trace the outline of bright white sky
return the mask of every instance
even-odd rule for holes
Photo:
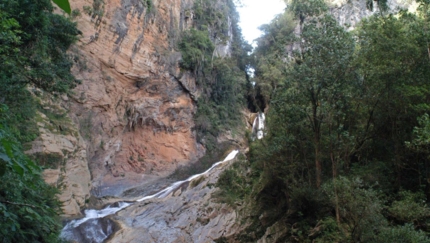
[[[262,34],[258,27],[262,25],[270,22],[274,17],[276,15],[283,12],[286,6],[283,0],[241,0],[244,7],[240,7],[237,9],[240,15],[240,25],[244,38],[250,43],[257,38]]]

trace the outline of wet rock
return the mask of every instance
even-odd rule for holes
[[[211,242],[222,237],[227,237],[233,235],[240,227],[237,221],[237,214],[231,206],[218,202],[214,194],[218,189],[214,186],[220,174],[230,163],[227,163],[214,168],[206,175],[195,178],[188,183],[184,183],[166,197],[161,199],[152,199],[149,201],[138,202],[120,212],[112,218],[120,225],[120,230],[114,233],[107,242],[189,242]]]

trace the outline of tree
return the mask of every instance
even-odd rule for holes
[[[25,156],[19,143],[9,132],[0,125],[0,179],[2,182],[0,185],[0,216],[0,238],[1,242],[9,243],[16,242],[44,242],[49,243],[59,241],[58,236],[61,229],[61,225],[57,218],[60,211],[59,203],[55,196],[57,192],[56,189],[46,184],[41,177],[41,169],[32,161]]]
[[[417,177],[405,174],[418,169],[416,163],[417,159],[416,155],[411,154],[405,146],[404,141],[411,141],[412,130],[416,124],[416,118],[429,110],[428,101],[430,89],[427,79],[430,73],[426,41],[428,37],[426,33],[422,31],[425,23],[415,15],[407,13],[402,13],[397,17],[392,15],[373,17],[362,21],[357,33],[357,53],[355,61],[361,80],[361,107],[370,114],[368,123],[372,126],[366,133],[372,137],[366,156],[369,160],[385,161],[386,165],[392,168],[395,176],[391,178],[397,188],[414,185],[409,179]]]
[[[36,1],[18,0],[0,0],[2,11],[0,15],[0,60],[2,64],[0,68],[0,98],[0,103],[8,105],[10,112],[6,121],[20,141],[30,141],[35,138],[30,126],[24,125],[25,121],[30,120],[34,116],[35,106],[31,96],[27,89],[28,85],[36,87],[52,93],[65,93],[79,83],[70,72],[73,62],[66,52],[69,46],[77,39],[78,32],[76,25],[63,16],[53,14],[53,6],[49,0]]]
[[[321,145],[323,133],[327,132],[331,133],[333,132],[342,133],[344,118],[342,113],[348,106],[346,98],[350,93],[351,74],[350,65],[354,45],[351,36],[341,27],[337,23],[331,16],[325,15],[309,22],[304,25],[301,37],[302,51],[296,55],[302,58],[302,62],[298,65],[294,65],[287,77],[298,89],[304,91],[303,107],[307,117],[307,123],[311,129],[313,138],[314,154],[316,173],[316,186],[320,187],[322,180],[322,164]],[[310,107],[305,105],[310,103]]]
[[[64,17],[53,13],[53,6],[49,0],[34,1],[24,0],[0,0],[0,63],[0,120],[0,181],[0,227],[0,241],[5,243],[14,242],[59,242],[58,238],[61,228],[58,217],[60,209],[56,196],[57,191],[45,183],[41,175],[41,168],[24,155],[21,143],[30,141],[35,138],[33,117],[36,109],[36,103],[27,89],[37,87],[53,94],[66,93],[78,83],[69,71],[73,63],[66,52],[69,47],[76,39],[79,32],[74,24]]]
[[[266,32],[259,40],[260,45],[255,52],[257,89],[261,84],[276,88],[269,89],[269,112],[266,117],[268,134],[264,140],[255,142],[251,145],[250,156],[254,175],[259,180],[254,185],[252,197],[256,199],[253,204],[261,217],[254,220],[264,229],[273,225],[287,225],[289,233],[278,241],[310,241],[321,242],[346,241],[386,242],[384,237],[392,239],[404,233],[404,242],[427,242],[428,238],[419,229],[429,232],[428,204],[430,194],[428,180],[429,157],[428,140],[428,117],[430,94],[428,79],[430,75],[428,40],[428,4],[422,2],[420,13],[414,14],[402,11],[395,15],[380,14],[361,21],[354,32],[345,32],[329,14],[325,13],[323,3],[316,0],[304,1],[290,1],[288,14],[295,17],[296,28],[287,28],[287,24],[282,25],[282,16],[262,28]],[[414,227],[401,226],[406,223],[413,223]],[[422,200],[426,194],[427,202]]]

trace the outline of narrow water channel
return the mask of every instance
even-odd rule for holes
[[[114,229],[114,223],[107,216],[114,214],[123,209],[137,202],[140,202],[154,198],[164,198],[177,189],[182,185],[208,173],[219,165],[230,160],[234,159],[239,150],[231,151],[224,160],[213,164],[211,168],[202,173],[194,175],[185,180],[176,182],[164,189],[152,195],[146,196],[132,202],[117,202],[108,206],[100,210],[90,209],[84,210],[85,216],[80,219],[73,220],[66,224],[61,233],[61,238],[74,242],[85,243],[101,243],[113,233]]]

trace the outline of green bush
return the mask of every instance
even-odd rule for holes
[[[378,239],[373,242],[383,243],[387,242],[398,243],[429,243],[430,239],[424,232],[415,230],[412,224],[406,224],[403,226],[391,227],[382,229],[379,235],[378,234]]]
[[[323,219],[320,224],[321,230],[315,240],[316,243],[324,243],[341,242],[345,240],[345,236],[340,232],[342,232],[338,225],[336,221],[333,217],[328,217],[324,219]]]
[[[43,242],[50,243],[58,242],[58,235],[61,229],[58,217],[60,211],[59,204],[55,196],[57,192],[55,188],[48,186],[41,177],[41,169],[37,166],[23,154],[20,145],[14,137],[0,126],[0,179],[3,183],[0,183],[0,216],[0,241],[5,243],[24,242]]]
[[[340,219],[346,230],[350,235],[351,240],[355,242],[370,242],[374,237],[378,231],[379,228],[387,225],[387,221],[382,214],[383,206],[382,194],[374,189],[365,187],[362,180],[358,178],[350,179],[344,177],[340,177],[333,182],[330,182],[323,185],[323,189],[329,197],[332,203],[332,208],[339,207]],[[335,193],[337,190],[337,196]]]
[[[223,171],[220,175],[216,185],[218,187],[221,189],[216,196],[221,201],[229,204],[235,207],[237,203],[242,203],[246,196],[250,195],[251,189],[251,184],[248,180],[244,172],[247,168],[247,163],[245,159],[237,161],[227,169]]]
[[[37,165],[24,154],[21,143],[32,141],[38,136],[38,132],[35,119],[36,102],[29,90],[35,87],[56,95],[67,92],[79,83],[70,72],[73,62],[67,53],[68,49],[80,33],[75,24],[66,17],[52,13],[54,9],[50,0],[27,1],[23,0],[0,0],[0,96],[0,235],[0,242],[6,243],[25,242],[35,242],[52,243],[59,242],[58,236],[62,227],[58,218],[60,211],[60,205],[56,198],[57,190],[47,185],[43,180],[41,168]],[[51,163],[56,158],[48,158],[46,162]]]
[[[179,49],[182,54],[182,60],[180,66],[184,69],[196,72],[203,69],[206,63],[210,60],[212,52],[214,48],[213,44],[209,38],[207,31],[200,31],[193,28],[188,31],[184,32],[181,40],[178,45]]]
[[[390,216],[401,222],[405,223],[410,222],[415,222],[426,219],[426,218],[430,218],[430,210],[425,202],[425,197],[423,193],[415,193],[408,191],[402,191],[398,194],[400,199],[395,201],[388,207],[388,212]]]
[[[51,93],[65,93],[79,83],[70,72],[73,63],[66,51],[73,42],[77,40],[78,30],[75,23],[70,22],[66,17],[54,14],[51,1],[47,0],[34,1],[12,0],[0,0],[2,11],[0,15],[0,63],[3,63],[0,67],[0,103],[8,106],[10,111],[1,117],[1,123],[8,126],[21,142],[27,142],[33,140],[38,134],[31,121],[35,113],[35,102],[27,89],[29,85],[39,88]]]

